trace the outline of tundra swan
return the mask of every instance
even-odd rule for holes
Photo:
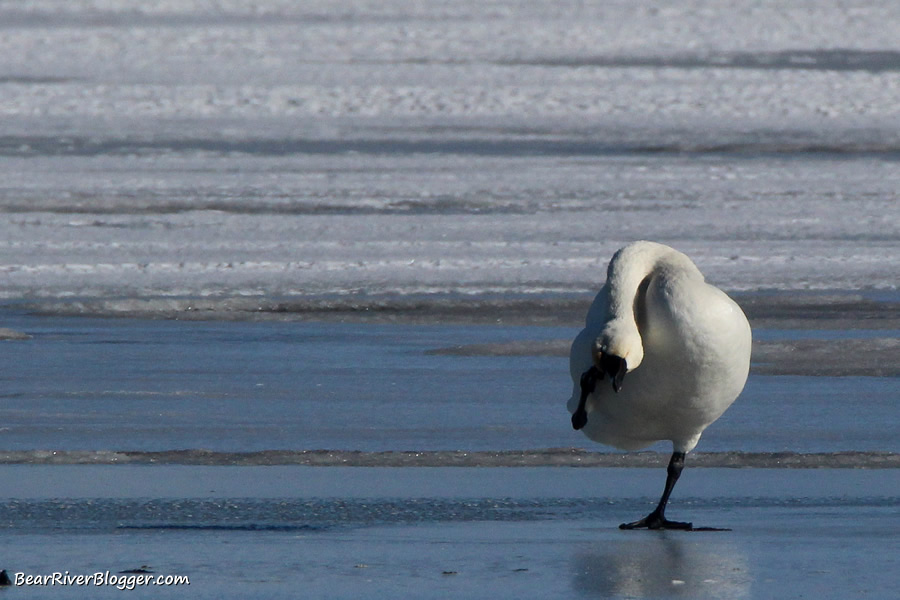
[[[704,429],[720,417],[742,391],[748,375],[751,349],[751,327],[739,306],[721,290],[705,282],[703,275],[687,256],[663,244],[638,240],[615,252],[608,266],[607,278],[588,311],[585,328],[575,337],[570,350],[570,369],[575,388],[568,404],[573,426],[592,440],[626,450],[637,450],[664,439],[674,443],[664,491],[656,509],[643,519],[619,526],[624,529],[692,529],[692,524],[667,520],[664,513],[671,493],[683,469],[686,454],[696,446]],[[608,376],[611,384],[598,385]]]

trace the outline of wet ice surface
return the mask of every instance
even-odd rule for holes
[[[32,335],[30,340],[7,342],[0,347],[5,373],[0,441],[4,450],[99,450],[164,451],[191,448],[227,452],[271,450],[462,451],[526,450],[577,446],[599,448],[571,429],[565,403],[571,392],[567,358],[555,356],[475,356],[435,354],[432,349],[485,342],[573,338],[576,328],[293,322],[196,322],[44,317],[8,314],[7,323]],[[776,452],[900,451],[897,439],[897,377],[751,376],[743,395],[716,424],[706,431],[698,451]],[[666,443],[654,448],[666,452]]]
[[[729,527],[731,532],[622,532],[615,525],[653,507],[662,472],[645,469],[402,469],[255,467],[2,466],[0,476],[18,485],[0,496],[0,526],[9,543],[4,566],[15,572],[48,573],[63,567],[72,573],[117,572],[146,565],[153,573],[188,575],[191,597],[295,597],[299,589],[311,597],[353,597],[363,590],[369,598],[394,598],[413,587],[426,598],[510,595],[534,597],[762,598],[777,595],[856,596],[889,597],[897,583],[897,471],[689,469],[670,511],[699,525]],[[185,594],[185,587],[136,590],[139,597]],[[84,597],[84,588],[54,588],[63,597]],[[47,590],[19,588],[26,597],[38,597]],[[117,589],[90,589],[92,597],[109,595]],[[166,494],[159,494],[159,481],[166,481]]]
[[[9,538],[17,545],[9,557],[30,556],[29,562],[17,562],[28,573],[44,573],[64,563],[74,574],[150,564],[156,574],[187,574],[191,587],[140,588],[128,594],[140,598],[297,598],[298,591],[315,598],[393,598],[405,596],[413,585],[419,598],[520,597],[562,598],[689,598],[732,599],[765,598],[787,594],[835,599],[854,595],[890,598],[896,587],[896,531],[884,532],[883,521],[891,515],[887,509],[862,506],[839,509],[818,508],[812,517],[801,508],[762,510],[750,507],[731,523],[746,529],[719,537],[638,533],[634,535],[584,521],[507,523],[487,522],[390,526],[342,533],[187,531],[158,531],[46,536],[26,534]],[[115,588],[68,588],[38,589],[15,588],[16,596],[76,598],[121,597]],[[722,514],[712,509],[711,518]]]

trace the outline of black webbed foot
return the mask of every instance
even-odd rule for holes
[[[603,379],[603,372],[592,366],[581,375],[580,384],[581,391],[579,403],[575,411],[572,415],[572,425],[575,430],[579,430],[585,426],[587,422],[587,415],[585,407],[587,396],[593,392],[596,386],[597,381]]]
[[[579,409],[574,412],[571,419],[572,425],[575,430],[579,430],[583,428],[587,423],[587,412],[583,409]]]
[[[686,522],[671,521],[665,518],[664,514],[658,511],[654,511],[653,513],[635,522],[621,524],[619,528],[625,530],[643,529],[660,530],[679,530],[694,531],[692,523]]]

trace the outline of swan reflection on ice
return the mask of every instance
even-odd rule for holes
[[[733,542],[716,537],[675,537],[665,534],[661,536],[622,539],[593,545],[576,553],[572,563],[574,571],[573,584],[575,590],[586,596],[608,598],[714,598],[718,600],[738,600],[750,597],[751,580],[747,558]]]

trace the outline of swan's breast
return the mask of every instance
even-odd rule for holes
[[[697,279],[663,276],[651,278],[644,301],[642,336],[648,361],[671,386],[677,387],[685,405],[714,420],[731,404],[743,388],[749,369],[751,338],[749,323],[738,305],[717,288]]]

